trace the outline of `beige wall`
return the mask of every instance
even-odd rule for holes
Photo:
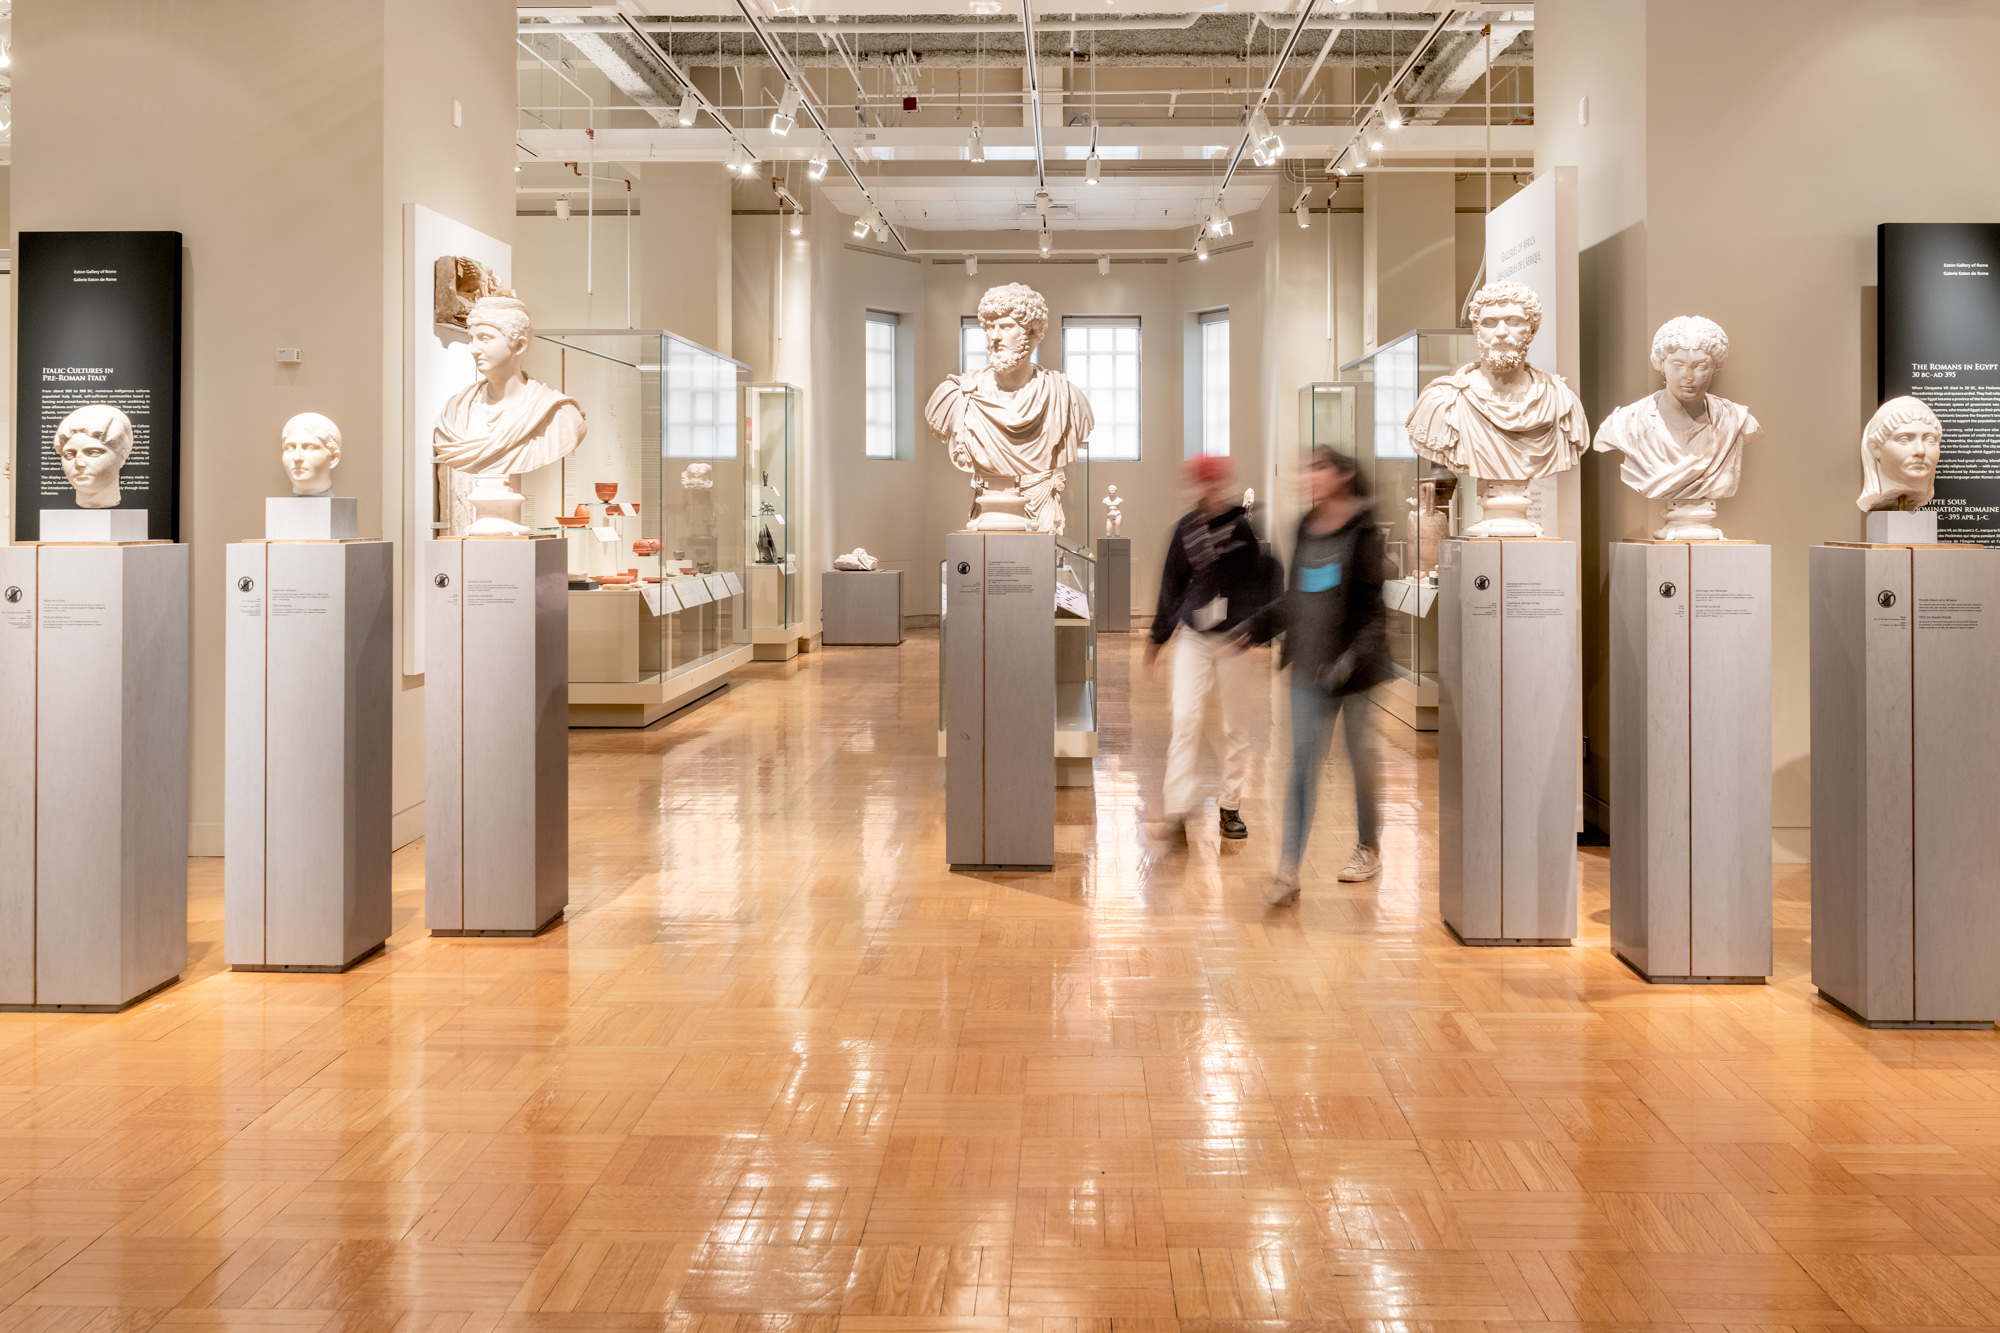
[[[1971,154],[1966,131],[2000,122],[2000,84],[1991,79],[1991,53],[2000,47],[2000,6],[1905,0],[1776,0],[1751,6],[1726,0],[1546,0],[1537,7],[1537,169],[1570,162],[1579,167],[1586,329],[1584,385],[1593,423],[1614,405],[1657,387],[1644,353],[1653,328],[1670,316],[1698,312],[1722,323],[1733,345],[1715,392],[1748,404],[1767,434],[1746,459],[1741,493],[1719,510],[1724,531],[1774,547],[1774,821],[1779,854],[1804,857],[1809,845],[1807,550],[1812,543],[1859,539],[1857,439],[1874,402],[1874,226],[1883,221],[1968,221],[2000,215],[2000,176]],[[1596,516],[1585,527],[1597,543],[1644,534],[1651,508],[1619,496],[1605,466],[1586,477]],[[1601,769],[1606,748],[1601,657],[1586,666],[1590,732]],[[1587,589],[1586,625],[1604,616],[1601,574]],[[1922,108],[1922,114],[1854,114],[1857,94],[1869,108]],[[1590,127],[1578,126],[1577,99],[1591,97]]]
[[[1455,291],[1458,243],[1453,175],[1447,172],[1387,172],[1366,178],[1363,208],[1363,329],[1369,351],[1413,329],[1456,326],[1460,292]]]
[[[186,236],[181,505],[183,539],[192,547],[191,843],[198,855],[220,853],[222,810],[223,545],[262,533],[262,499],[284,486],[275,448],[279,425],[299,410],[323,411],[344,426],[340,490],[359,499],[363,533],[395,532],[401,514],[400,393],[401,202],[412,198],[504,238],[511,233],[512,8],[485,0],[430,0],[418,7],[387,0],[304,0],[278,7],[252,0],[70,0],[15,11],[13,226],[19,229],[169,229]],[[406,680],[398,700],[395,793],[399,835],[421,832],[421,681]],[[278,345],[303,347],[303,364],[281,368],[273,356]],[[450,98],[466,106],[466,127],[450,128]]]
[[[720,164],[647,164],[641,169],[640,270],[642,292],[640,326],[668,329],[704,346],[732,355],[733,300],[731,290],[734,269],[730,174]]]

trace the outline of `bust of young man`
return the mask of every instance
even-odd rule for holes
[[[1614,411],[1598,428],[1594,448],[1623,452],[1622,481],[1641,495],[1667,501],[1665,523],[1653,536],[1659,541],[1724,539],[1714,522],[1717,500],[1734,496],[1739,486],[1744,446],[1761,438],[1761,428],[1746,407],[1709,393],[1713,378],[1729,354],[1727,334],[1715,322],[1695,315],[1669,319],[1655,334],[1650,363],[1665,377],[1664,389]]]
[[[550,465],[574,451],[585,437],[585,421],[577,401],[528,376],[523,365],[533,332],[526,305],[510,297],[486,297],[475,302],[465,317],[479,378],[449,398],[434,425],[433,448],[437,464],[476,479],[469,499],[475,520],[467,531],[474,535],[525,535],[529,530],[519,522],[522,500],[508,479]],[[458,514],[449,514],[456,532]]]
[[[958,468],[974,475],[978,493],[969,528],[977,530],[1036,530],[1062,535],[1064,522],[1060,501],[1065,481],[1063,469],[1072,461],[1095,423],[1087,397],[1060,373],[1040,367],[1031,359],[1046,330],[1049,314],[1045,299],[1023,284],[1008,284],[987,290],[977,312],[988,344],[989,365],[968,375],[948,375],[927,402],[925,417]]]
[[[342,439],[338,426],[329,418],[317,412],[299,413],[287,421],[281,431],[281,458],[295,496],[308,497],[330,494],[333,487],[332,473],[341,459]]]
[[[1489,515],[1466,534],[1473,537],[1541,536],[1540,526],[1527,520],[1528,482],[1574,468],[1588,443],[1587,419],[1579,398],[1564,381],[1527,363],[1527,352],[1543,317],[1539,297],[1522,283],[1500,282],[1483,287],[1472,296],[1470,312],[1480,359],[1425,386],[1406,422],[1413,448],[1422,457],[1479,480],[1479,499]]]

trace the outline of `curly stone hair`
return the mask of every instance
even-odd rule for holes
[[[1713,321],[1701,316],[1683,316],[1667,320],[1655,334],[1651,348],[1651,364],[1655,370],[1662,370],[1666,357],[1676,351],[1707,354],[1718,369],[1728,357],[1729,346],[1726,332]]]
[[[1476,326],[1481,318],[1484,309],[1495,305],[1514,304],[1521,306],[1528,320],[1531,334],[1538,332],[1542,319],[1542,306],[1538,295],[1526,285],[1514,282],[1498,282],[1483,286],[1474,293],[1468,304],[1469,323]]]
[[[1042,295],[1024,284],[1012,283],[990,288],[982,297],[976,311],[983,326],[1010,313],[1038,341],[1044,336],[1050,316],[1048,306]]]

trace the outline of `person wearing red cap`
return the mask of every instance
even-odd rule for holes
[[[1179,521],[1170,542],[1144,661],[1149,672],[1168,639],[1177,633],[1171,680],[1172,731],[1163,794],[1168,823],[1182,839],[1206,794],[1197,763],[1210,691],[1218,696],[1222,769],[1216,790],[1221,837],[1234,840],[1249,836],[1239,810],[1251,743],[1243,714],[1251,694],[1242,678],[1249,664],[1229,649],[1242,621],[1272,596],[1259,543],[1244,508],[1233,500],[1229,459],[1204,454],[1189,461],[1187,475],[1196,493],[1196,507]]]

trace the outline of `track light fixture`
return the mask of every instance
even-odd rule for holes
[[[567,196],[559,196],[555,204],[555,215],[558,220],[568,221],[571,213],[570,202]]]
[[[820,146],[815,149],[809,160],[807,172],[809,179],[815,183],[823,179],[828,169],[827,150],[823,139]]]
[[[744,146],[739,143],[734,145],[726,168],[736,175],[747,176],[755,168],[756,162]]]
[[[801,96],[796,86],[788,82],[781,97],[778,109],[770,118],[769,127],[771,132],[781,137],[788,135],[794,127],[801,100]]]
[[[1305,229],[1310,229],[1310,221],[1307,206],[1302,202],[1293,209],[1298,228]]]
[[[1084,178],[1086,185],[1094,186],[1100,183],[1101,167],[1101,159],[1094,149],[1088,156],[1085,163]]]
[[[1285,146],[1283,140],[1272,127],[1265,113],[1260,109],[1251,116],[1249,124],[1252,156],[1258,166],[1268,166],[1281,157]]]
[[[971,128],[968,152],[968,160],[973,163],[984,163],[986,159],[982,136],[982,127],[978,122],[974,122]]]
[[[1040,233],[1039,244],[1039,254],[1044,257],[1049,256],[1052,250],[1052,235],[1045,229]]]
[[[854,239],[864,239],[869,235],[871,228],[868,216],[864,215],[856,219],[853,230]]]
[[[1046,219],[1052,208],[1052,197],[1046,189],[1038,189],[1034,195],[1034,203],[1037,215],[1042,218]]]
[[[1104,255],[1100,255],[1097,260],[1097,270],[1100,276],[1108,276],[1110,272],[1111,262],[1108,256]]]
[[[696,93],[691,88],[684,93],[680,102],[676,119],[679,126],[683,128],[692,127],[695,123],[699,108],[699,101]]]
[[[803,215],[802,210],[795,208],[790,215],[790,234],[794,237],[802,236],[803,226]]]
[[[1204,261],[1208,258],[1209,248],[1206,236],[1201,236],[1196,239],[1194,248],[1197,259]]]
[[[965,260],[965,270],[968,277],[977,277],[979,265],[979,258],[975,255],[968,255]]]

